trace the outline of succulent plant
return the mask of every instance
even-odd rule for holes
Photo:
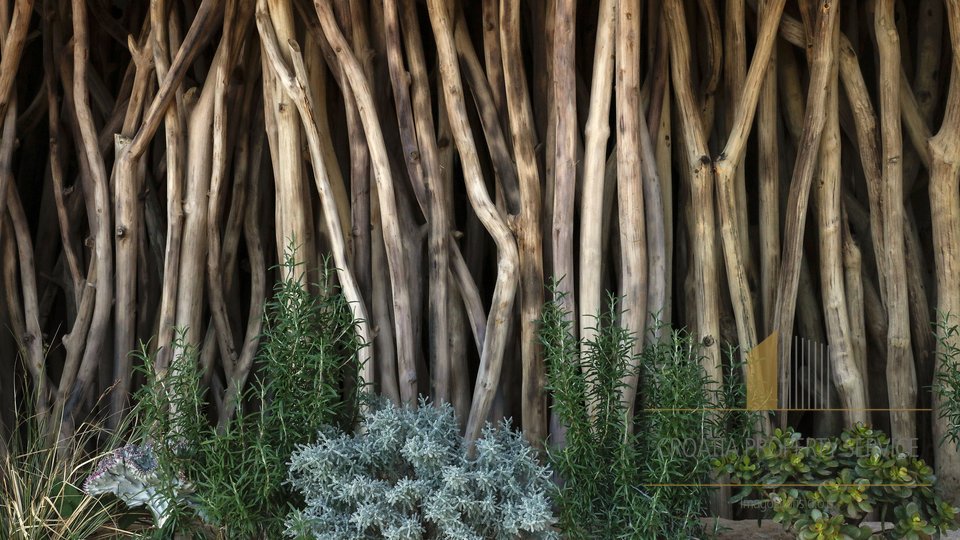
[[[744,486],[730,501],[735,503],[759,492],[773,503],[773,519],[796,532],[799,538],[855,540],[870,538],[873,532],[860,524],[868,514],[878,509],[882,520],[893,516],[894,528],[883,532],[885,538],[916,539],[958,528],[957,509],[941,499],[934,488],[936,479],[931,468],[922,460],[910,456],[891,444],[889,438],[881,431],[859,424],[841,433],[839,438],[801,444],[801,435],[790,429],[778,430],[761,448],[752,448],[742,453],[732,453],[714,461],[714,468]]]

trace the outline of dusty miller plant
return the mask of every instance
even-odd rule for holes
[[[380,401],[365,416],[357,433],[352,435],[328,428],[321,431],[316,442],[299,448],[290,460],[289,482],[303,498],[306,506],[293,512],[286,521],[288,537],[339,540],[385,538],[389,540],[440,539],[468,540],[528,538],[557,538],[550,529],[553,521],[548,493],[549,471],[537,463],[536,452],[506,422],[498,429],[487,425],[471,456],[469,445],[462,437],[451,405],[434,406],[421,400],[419,408],[398,408]]]

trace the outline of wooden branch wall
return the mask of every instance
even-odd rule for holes
[[[171,364],[175,328],[201,350],[202,369],[219,422],[230,419],[253,367],[264,304],[277,278],[314,279],[327,253],[368,346],[361,354],[364,378],[393,401],[414,404],[419,393],[454,404],[470,438],[489,420],[512,415],[532,442],[562,439],[563,428],[551,419],[536,321],[553,277],[578,336],[588,339],[608,291],[621,297],[622,324],[638,334],[636,350],[661,337],[656,321],[687,327],[703,341],[705,369],[720,383],[729,345],[743,353],[776,330],[781,344],[781,393],[790,382],[792,335],[828,344],[833,384],[811,383],[804,392],[833,395],[845,410],[781,416],[815,434],[858,421],[874,422],[900,440],[917,438],[947,487],[960,494],[960,456],[936,445],[945,428],[928,388],[939,360],[931,322],[960,311],[960,0],[602,0],[598,2],[491,0],[155,0],[120,4],[103,0],[3,0],[0,4],[0,277],[0,421],[11,426],[15,390],[29,389],[38,414],[63,418],[64,433],[90,414],[116,419],[138,384],[130,351],[148,341],[162,370]],[[301,266],[282,276],[274,266],[293,243]],[[632,406],[639,378],[626,378],[622,399]]]

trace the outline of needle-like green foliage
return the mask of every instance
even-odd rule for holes
[[[627,371],[627,361],[632,353],[633,337],[615,324],[618,317],[615,301],[597,320],[596,337],[585,346],[587,352],[582,367],[578,341],[572,336],[570,319],[557,302],[548,302],[541,317],[541,337],[548,365],[548,383],[552,396],[554,409],[566,428],[566,446],[549,451],[550,462],[564,484],[557,491],[557,503],[561,528],[569,538],[615,538],[633,529],[643,507],[639,449],[633,436],[627,433],[626,411],[620,401],[621,380]]]
[[[561,308],[553,286],[555,300],[546,304],[541,319],[541,337],[548,365],[548,380],[553,409],[566,428],[565,444],[549,449],[550,462],[562,482],[555,493],[561,528],[567,538],[677,538],[698,537],[702,528],[700,518],[706,511],[711,454],[723,446],[735,445],[744,432],[726,433],[720,428],[751,424],[750,419],[737,419],[716,409],[741,406],[732,402],[742,398],[743,391],[735,382],[725,389],[713,384],[702,367],[699,344],[684,332],[664,332],[668,339],[647,345],[639,357],[640,377],[636,417],[630,422],[626,405],[621,400],[621,383],[634,359],[635,337],[619,325],[620,313],[615,297],[610,299],[607,309],[596,318],[596,333],[583,347],[572,335],[570,317]]]
[[[359,385],[357,353],[361,346],[353,319],[343,297],[333,290],[330,267],[324,266],[321,283],[310,286],[297,279],[282,280],[276,285],[273,299],[265,307],[263,335],[256,359],[256,376],[233,420],[218,429],[207,420],[208,398],[202,385],[198,350],[185,344],[181,336],[174,343],[174,360],[166,373],[156,373],[149,355],[141,354],[145,384],[136,397],[143,430],[141,443],[156,459],[165,496],[180,503],[167,510],[157,537],[190,530],[201,536],[244,539],[255,538],[277,538],[283,534],[283,520],[292,505],[300,503],[299,496],[286,485],[287,461],[297,446],[312,442],[323,425],[352,425]],[[286,275],[297,275],[291,253],[283,265]]]
[[[935,388],[940,404],[939,411],[940,417],[947,420],[949,428],[940,444],[950,443],[960,452],[960,349],[955,345],[957,336],[960,335],[960,328],[952,322],[950,316],[945,316],[937,323],[938,329],[937,335],[938,343],[939,368],[936,374]]]

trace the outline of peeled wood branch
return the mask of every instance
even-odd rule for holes
[[[276,72],[279,80],[290,94],[300,113],[308,144],[314,176],[322,207],[325,225],[329,232],[333,257],[342,291],[354,318],[357,322],[358,337],[362,343],[369,343],[371,336],[366,308],[355,278],[348,264],[343,232],[340,228],[340,223],[321,148],[317,122],[313,115],[314,108],[307,90],[306,68],[303,64],[298,47],[295,42],[289,42],[290,56],[294,66],[294,72],[290,71],[280,53],[279,44],[269,16],[262,4],[257,9],[256,20],[266,56]],[[369,349],[361,349],[359,359],[365,381],[373,381],[375,368]]]
[[[403,235],[400,225],[392,175],[383,137],[369,85],[356,58],[351,51],[333,16],[330,5],[322,1],[314,1],[315,7],[325,34],[337,54],[345,76],[357,100],[358,110],[370,150],[383,222],[383,235],[390,275],[394,323],[396,327],[397,358],[401,398],[406,404],[415,405],[417,398],[417,376],[410,296],[406,281],[408,277],[407,264],[404,258]]]
[[[554,182],[553,199],[550,203],[552,215],[551,232],[549,245],[552,255],[549,273],[553,279],[560,280],[557,284],[558,299],[563,310],[572,320],[577,318],[574,288],[573,236],[577,178],[576,132],[577,128],[576,75],[574,69],[554,69],[552,84],[554,116],[555,120],[553,159]],[[553,53],[553,65],[575,66],[576,48],[576,20],[577,0],[557,0],[555,11]]]
[[[960,311],[960,289],[947,285],[957,283],[960,272],[960,214],[960,197],[956,196],[960,188],[960,0],[948,0],[946,4],[950,31],[950,42],[952,53],[952,69],[944,116],[940,129],[929,141],[932,162],[929,189],[934,252],[938,289],[937,306],[938,317],[947,318],[947,324],[957,324]],[[960,501],[960,453],[945,443],[934,448],[937,478],[955,505]],[[940,331],[938,335],[937,357],[934,370],[943,369],[942,363],[951,361],[944,352],[960,345],[960,337],[953,333]],[[948,432],[948,418],[939,415],[943,399],[934,392],[933,405],[933,425],[934,439],[940,441]]]
[[[501,125],[500,113],[502,109],[497,103],[496,95],[485,77],[483,68],[471,41],[467,26],[467,21],[462,11],[458,11],[455,33],[455,41],[464,75],[473,95],[497,182],[498,197],[502,196],[506,213],[519,216],[521,199],[517,168],[510,150],[508,124]]]
[[[233,64],[233,52],[229,38],[225,43],[225,56],[232,60],[228,62],[221,62],[213,76],[215,80],[213,115],[212,167],[207,212],[208,217],[206,232],[209,244],[207,252],[206,265],[207,286],[210,299],[210,312],[227,381],[234,378],[239,355],[232,329],[229,322],[223,282],[221,223],[221,210],[227,165],[227,104],[228,76]],[[234,0],[228,0],[222,33],[226,36],[230,36],[236,13]]]
[[[475,440],[479,435],[493,400],[502,365],[507,329],[503,322],[509,319],[517,288],[519,262],[516,244],[511,233],[484,186],[476,146],[468,123],[461,78],[456,56],[451,16],[443,0],[429,0],[428,5],[430,18],[436,40],[444,99],[453,135],[462,160],[468,197],[478,217],[497,245],[498,271],[491,308],[487,320],[487,327],[466,433],[468,440]]]
[[[860,156],[863,173],[868,192],[869,206],[870,232],[875,253],[882,253],[884,244],[883,235],[882,178],[880,168],[880,152],[877,145],[879,137],[876,115],[871,101],[869,92],[852,45],[846,36],[841,35],[838,61],[840,77],[852,111],[857,137],[857,146]],[[787,41],[797,47],[804,48],[806,44],[803,29],[800,22],[788,16],[784,16],[780,25],[781,34]],[[881,295],[885,296],[887,275],[883,258],[877,258],[876,263],[881,289]]]
[[[16,0],[12,17],[8,30],[2,41],[2,56],[0,56],[0,119],[6,118],[7,111],[12,101],[14,94],[14,85],[23,50],[25,45],[33,10],[34,0]],[[6,194],[4,190],[0,189],[0,202]],[[0,215],[4,211],[4,206],[0,204]]]
[[[717,255],[714,237],[715,225],[715,214],[713,198],[714,185],[704,127],[693,90],[689,66],[691,55],[689,42],[683,36],[689,36],[681,2],[677,0],[667,0],[664,10],[670,35],[672,77],[684,141],[687,150],[686,163],[691,180],[691,206],[697,210],[691,224],[693,240],[692,270],[695,281],[695,305],[690,307],[696,310],[696,332],[703,344],[704,366],[708,376],[715,381],[722,381],[722,373],[719,346],[720,329],[719,322]]]
[[[503,69],[507,106],[520,192],[520,211],[516,234],[519,252],[520,292],[520,339],[522,370],[521,408],[523,429],[527,440],[538,447],[547,439],[546,369],[537,324],[544,301],[544,279],[541,228],[541,177],[534,148],[536,144],[532,109],[522,62],[523,52],[521,47],[520,6],[517,2],[505,1],[500,6],[500,37],[503,54]]]
[[[802,242],[811,185],[817,160],[821,136],[826,117],[826,104],[835,58],[832,35],[836,31],[835,22],[838,17],[838,6],[831,3],[821,4],[818,17],[806,111],[801,139],[790,186],[784,236],[784,246],[778,285],[778,294],[775,312],[776,327],[779,332],[780,386],[779,395],[787,395],[790,351],[792,340],[800,262],[802,255]],[[780,425],[786,424],[784,414]]]
[[[828,96],[824,106],[826,110],[823,132],[820,142],[819,158],[815,196],[816,198],[820,253],[820,276],[822,301],[833,379],[843,406],[846,426],[852,426],[859,422],[868,422],[869,416],[866,405],[865,381],[860,378],[852,340],[843,267],[841,211],[841,158],[837,69],[834,64],[832,81],[828,86]],[[834,44],[838,44],[836,27],[833,36],[828,36]]]
[[[245,198],[243,229],[245,244],[250,264],[251,276],[250,301],[242,348],[232,377],[228,380],[218,421],[218,429],[225,428],[228,420],[233,415],[245,384],[251,370],[260,339],[266,290],[265,261],[259,230],[255,225],[259,221],[260,185],[259,173],[265,135],[261,129],[257,134],[249,136],[255,139],[250,157],[249,178],[248,186],[249,194]],[[361,319],[358,323],[358,336],[363,339],[366,322]]]
[[[449,402],[451,360],[449,346],[449,291],[447,275],[449,271],[449,253],[446,242],[449,227],[443,192],[443,185],[440,181],[436,144],[433,134],[432,121],[424,112],[425,103],[423,73],[416,73],[415,105],[411,99],[409,88],[412,77],[404,70],[399,17],[396,0],[387,0],[384,4],[384,20],[388,63],[407,169],[418,200],[429,224],[429,301],[431,390],[436,403]],[[410,70],[422,69],[422,58],[417,58],[410,62],[419,64]],[[406,32],[420,31],[415,27]],[[408,51],[414,55],[423,51]],[[420,117],[414,113],[415,106]]]
[[[137,308],[137,290],[136,286],[141,213],[139,197],[141,180],[135,169],[136,163],[129,160],[122,160],[117,163],[122,167],[115,171],[114,201],[116,269],[115,276],[116,297],[114,302],[117,313],[130,314],[115,320],[113,378],[115,386],[111,396],[111,422],[118,422],[126,407],[131,381],[131,355],[135,346],[135,327]],[[131,95],[125,116],[122,133],[115,136],[115,155],[121,155],[130,141],[129,136],[135,129],[139,118],[147,85],[152,72],[152,54],[148,35],[144,51],[139,48],[131,37],[128,45],[136,66],[136,74]]]
[[[617,119],[616,181],[618,201],[621,271],[622,316],[620,324],[634,335],[635,339],[627,364],[627,374],[621,381],[621,402],[627,413],[627,426],[631,424],[639,377],[639,361],[644,342],[648,307],[648,279],[647,252],[641,147],[640,120],[643,116],[640,97],[640,76],[639,72],[640,52],[641,13],[639,0],[619,0],[616,33],[616,84],[615,88]]]
[[[580,261],[578,287],[579,331],[582,353],[596,332],[595,326],[596,318],[601,312],[602,282],[601,232],[606,155],[607,144],[610,132],[609,115],[612,94],[617,10],[616,0],[600,0],[598,24],[591,84],[583,163],[583,184],[580,209],[581,220],[579,250]]]
[[[745,88],[749,91],[759,91],[761,85],[747,86],[746,81],[748,67],[746,25],[746,6],[744,1],[725,2],[724,13],[723,71],[725,99],[735,106],[726,108],[722,125],[724,130],[732,129]],[[744,256],[743,260],[744,272],[752,282],[756,280],[754,260],[751,256],[746,187],[745,169],[737,163],[734,169],[733,184],[736,204],[735,208],[736,226],[740,243],[740,251]],[[759,42],[763,33],[762,29],[757,36]],[[756,108],[756,100],[752,106]],[[752,123],[753,113],[750,117]]]
[[[112,311],[113,289],[108,285],[113,282],[114,261],[111,246],[111,223],[108,178],[102,154],[97,146],[97,136],[90,107],[87,83],[87,72],[89,53],[88,28],[84,0],[72,0],[74,38],[73,42],[74,70],[73,76],[75,109],[85,156],[90,169],[94,191],[96,227],[95,238],[95,253],[97,264],[96,292],[92,318],[83,355],[78,369],[76,382],[70,390],[70,396],[64,406],[65,419],[71,415],[85,394],[92,379],[104,346]]]
[[[180,248],[182,236],[182,216],[183,170],[185,161],[183,93],[178,89],[164,116],[164,134],[166,177],[166,237],[158,319],[156,368],[160,373],[169,366],[175,325],[176,295],[179,279]],[[151,37],[154,41],[154,61],[158,79],[165,77],[169,69],[169,59],[165,0],[150,0]]]
[[[270,141],[275,156],[276,226],[278,257],[285,257],[291,245],[295,248],[295,265],[283,271],[285,279],[299,280],[302,287],[308,288],[317,262],[312,206],[302,164],[302,144],[299,115],[295,106],[280,82],[275,81],[270,77],[265,77],[265,103],[269,104],[266,114],[275,116],[276,136],[275,141]],[[291,3],[283,0],[267,0],[267,7],[279,40],[283,43],[296,38],[296,29]],[[281,50],[286,61],[290,62],[289,51]]]
[[[762,335],[766,335],[774,328],[774,307],[776,299],[776,287],[780,262],[780,207],[779,150],[777,69],[776,48],[771,52],[759,99],[757,117],[759,196],[760,234],[759,250],[760,256],[760,301],[763,325],[758,327]],[[766,14],[776,0],[763,0],[759,13],[761,18]]]
[[[911,348],[906,265],[904,247],[904,224],[902,152],[900,76],[901,72],[900,41],[895,24],[893,0],[877,0],[875,17],[875,31],[880,58],[879,75],[883,177],[884,249],[882,253],[888,273],[886,302],[888,316],[887,355],[887,383],[889,403],[891,408],[891,436],[893,440],[913,440],[917,434],[916,413],[911,410],[916,408],[917,388],[913,354]]]
[[[22,351],[27,368],[34,382],[34,406],[38,420],[42,422],[48,419],[50,414],[50,393],[43,344],[43,334],[39,321],[38,294],[34,253],[27,217],[18,193],[13,188],[11,166],[12,140],[8,139],[5,143],[0,143],[0,177],[7,178],[8,194],[7,214],[13,230],[14,238],[8,238],[8,242],[15,240],[20,271],[20,282],[23,299],[22,324],[18,324],[15,336]],[[12,108],[7,110],[5,128],[15,124],[16,111]],[[0,220],[4,220],[4,213],[0,211]],[[15,304],[9,301],[9,307],[13,308]],[[14,96],[12,104],[17,104]]]
[[[213,129],[213,105],[216,82],[213,76],[207,79],[196,103],[190,112],[186,125],[186,152],[183,209],[184,217],[180,249],[179,268],[180,276],[176,293],[175,328],[182,329],[184,342],[191,346],[211,345],[200,350],[212,353],[213,339],[205,340],[206,330],[203,324],[203,304],[206,264],[208,207],[206,198],[209,190],[212,165],[208,157],[211,152]],[[185,351],[177,348],[174,352],[169,368],[177,370]],[[222,39],[213,63],[213,69],[226,60],[222,53],[226,39]],[[171,403],[171,414],[175,417],[179,413],[176,400]]]
[[[402,0],[401,15],[404,42],[411,79],[412,106],[424,177],[425,187],[428,191],[430,204],[428,242],[430,262],[431,298],[431,317],[447,317],[450,311],[458,311],[450,291],[450,280],[446,277],[450,273],[452,249],[448,248],[452,218],[450,208],[453,195],[444,178],[432,109],[430,90],[419,25],[413,0]],[[430,331],[435,346],[444,348],[446,352],[432,351],[433,364],[439,373],[434,377],[438,384],[450,385],[451,400],[456,406],[457,400],[465,401],[465,396],[457,396],[454,382],[468,377],[465,358],[454,354],[441,340],[450,338],[454,325],[430,319],[437,326]],[[446,390],[439,390],[434,399],[441,402]],[[385,9],[388,13],[392,1],[388,0]],[[460,406],[457,412],[465,413]],[[445,367],[448,375],[442,375]]]
[[[757,328],[748,280],[746,261],[750,255],[744,248],[746,244],[741,238],[749,233],[744,227],[739,216],[748,210],[738,203],[735,180],[746,145],[749,128],[752,124],[769,60],[773,50],[780,16],[786,0],[778,0],[765,9],[754,55],[735,109],[730,136],[723,151],[714,162],[714,172],[716,176],[718,212],[727,277],[737,325],[741,355],[746,355],[757,343]]]

